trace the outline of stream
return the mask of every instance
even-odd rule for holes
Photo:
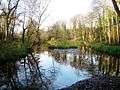
[[[34,61],[30,55],[20,61],[18,61],[15,63],[8,64],[0,67],[0,90],[5,90],[3,89],[11,90],[12,88],[16,88],[20,90],[30,89],[43,90],[57,90],[66,87],[70,86],[76,82],[90,78],[94,75],[103,75],[116,76],[116,77],[120,76],[119,69],[120,65],[120,60],[119,58],[106,55],[100,55],[86,51],[83,51],[79,49],[55,49],[53,50],[43,51],[34,54],[36,61],[37,62]]]

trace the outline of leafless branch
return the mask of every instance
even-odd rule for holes
[[[120,15],[120,11],[116,1],[114,0],[112,0],[113,5],[116,12],[119,17]]]

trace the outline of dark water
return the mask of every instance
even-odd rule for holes
[[[56,90],[64,87],[69,86],[73,84],[78,81],[82,80],[87,79],[94,75],[101,75],[105,74],[109,76],[114,76],[118,77],[120,75],[119,71],[120,67],[120,60],[119,58],[105,55],[98,55],[90,52],[84,51],[82,51],[78,49],[54,49],[56,50],[51,50],[42,52],[37,54],[34,54],[35,58],[31,57],[31,55],[29,55],[24,59],[15,63],[8,64],[0,67],[0,89],[4,89],[5,88],[10,89],[14,88],[15,89],[25,89],[48,90]]]

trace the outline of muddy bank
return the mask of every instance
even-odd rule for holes
[[[77,82],[74,84],[68,87],[60,89],[61,90],[120,90],[120,78],[113,77],[101,76],[93,76],[92,78]]]

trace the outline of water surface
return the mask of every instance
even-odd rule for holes
[[[73,84],[78,81],[90,78],[94,75],[105,75],[119,77],[120,75],[120,58],[107,55],[91,53],[90,51],[85,51],[77,49],[55,49],[53,50],[43,51],[34,54],[34,58],[29,55],[25,58],[24,58],[20,61],[15,62],[17,63],[9,63],[6,65],[0,67],[0,89],[6,89],[10,90],[13,88],[21,90],[26,89],[47,90],[47,89],[51,90],[55,90],[69,86]]]
[[[55,89],[59,89],[64,87],[69,86],[78,81],[83,80],[89,78],[90,78],[91,74],[86,70],[81,68],[80,70],[80,68],[76,68],[73,66],[72,65],[72,64],[75,59],[79,59],[79,57],[78,57],[76,52],[78,51],[71,52],[71,50],[63,51],[59,50],[55,50],[55,51],[48,52],[48,51],[41,53],[39,57],[40,57],[39,62],[40,60],[39,66],[43,66],[40,68],[46,69],[44,70],[51,70],[53,73],[54,78],[52,86],[52,90],[53,88]],[[60,53],[60,57],[56,57],[55,55],[52,54],[56,54],[56,51],[59,55]],[[47,75],[48,75],[50,74],[46,71]]]

